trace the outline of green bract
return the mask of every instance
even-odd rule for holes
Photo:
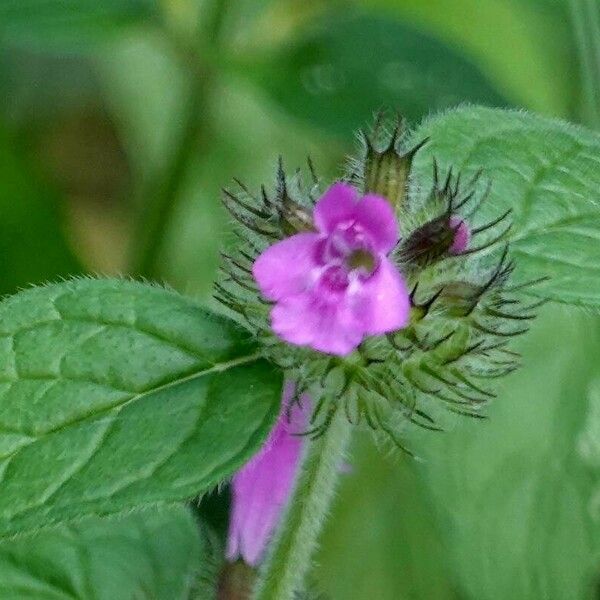
[[[90,514],[112,513],[150,504],[187,499],[228,477],[259,448],[277,414],[281,389],[281,376],[258,358],[256,349],[246,332],[228,320],[208,313],[190,300],[160,288],[123,280],[78,280],[24,291],[0,303],[0,460],[3,492],[0,497],[0,535],[7,535]]]

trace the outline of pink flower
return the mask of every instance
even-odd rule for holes
[[[338,355],[348,355],[359,345],[365,336],[376,335],[402,328],[408,324],[410,306],[409,295],[403,278],[388,256],[399,240],[398,226],[392,207],[384,198],[370,194],[360,198],[352,185],[337,183],[330,187],[316,204],[313,217],[317,231],[296,234],[267,248],[254,263],[253,274],[264,297],[276,303],[271,312],[271,323],[276,334],[289,343],[309,347],[322,352]]]
[[[450,216],[450,226],[454,232],[454,240],[448,251],[452,254],[460,254],[466,250],[469,244],[471,235],[469,225],[460,216]]]
[[[292,402],[294,393],[294,383],[287,383],[284,388],[282,400],[282,409],[278,421],[262,449],[234,476],[232,484],[233,491],[231,519],[229,529],[227,552],[228,560],[233,561],[241,557],[249,565],[256,566],[260,563],[267,545],[274,531],[292,489],[298,470],[305,438],[294,434],[299,434],[306,430],[311,407],[309,396],[303,395],[300,402]]]

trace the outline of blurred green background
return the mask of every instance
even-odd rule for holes
[[[426,115],[463,103],[522,108],[596,127],[598,108],[586,88],[600,73],[587,73],[578,53],[585,42],[600,53],[600,40],[588,26],[600,10],[592,0],[0,0],[0,290],[10,294],[21,287],[83,272],[138,275],[162,281],[209,302],[220,246],[227,243],[229,225],[220,201],[220,191],[235,175],[252,187],[271,182],[279,154],[291,170],[311,156],[323,178],[335,178],[353,146],[353,134],[382,106],[397,108],[415,125]],[[411,445],[422,460],[381,457],[366,438],[358,437],[353,452],[354,471],[345,475],[315,568],[314,580],[333,600],[472,599],[600,599],[600,329],[597,317],[547,306],[522,348],[525,368],[507,380],[485,423],[460,422],[451,433],[417,433]],[[212,498],[208,509],[217,520],[221,500]]]

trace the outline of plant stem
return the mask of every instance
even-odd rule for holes
[[[585,120],[591,127],[600,128],[600,9],[596,0],[570,0],[570,8],[575,36],[578,48],[585,105],[584,110]]]
[[[195,153],[198,141],[202,134],[202,119],[204,111],[206,87],[204,83],[196,80],[192,84],[181,137],[176,144],[176,149],[167,167],[157,181],[152,182],[152,190],[145,200],[139,222],[132,270],[135,274],[150,278],[156,276],[158,259],[163,248],[165,239],[172,216],[175,210],[184,176]]]
[[[213,48],[219,46],[220,40],[227,14],[229,0],[213,0],[212,9],[208,17],[205,32]]]
[[[133,273],[150,278],[155,277],[157,273],[157,264],[177,203],[185,176],[191,163],[203,146],[208,147],[207,139],[211,136],[209,112],[215,69],[203,59],[201,63],[201,56],[210,56],[218,53],[227,4],[227,0],[214,0],[207,21],[209,26],[202,33],[208,42],[200,53],[190,40],[181,38],[176,32],[171,32],[170,40],[181,61],[190,81],[190,87],[187,104],[184,112],[180,138],[176,142],[174,152],[166,168],[151,182],[150,191],[143,208],[136,236],[132,269]]]
[[[291,600],[296,592],[300,590],[311,564],[311,560],[327,513],[331,503],[340,472],[340,466],[349,441],[352,427],[339,409],[334,416],[326,432],[320,437],[311,441],[308,446],[300,474],[293,494],[261,573],[253,598],[257,600]]]

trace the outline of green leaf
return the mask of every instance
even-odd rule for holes
[[[45,531],[33,537],[28,536],[0,543],[0,597],[6,600],[128,600],[189,600],[191,590],[198,572],[203,569],[204,549],[196,524],[188,511],[181,506],[157,511],[146,511],[119,518],[89,518],[75,524]]]
[[[358,14],[344,15],[336,13],[318,23],[281,51],[263,68],[245,69],[248,75],[256,77],[263,87],[291,114],[336,134],[346,137],[372,117],[373,112],[385,106],[397,109],[410,120],[416,120],[433,110],[445,108],[467,100],[499,106],[507,103],[479,70],[457,52],[442,43],[399,22],[378,17]]]
[[[596,308],[600,307],[600,135],[573,125],[524,113],[476,107],[459,109],[428,120],[417,130],[416,139],[431,135],[431,140],[416,161],[417,172],[422,181],[431,180],[433,155],[445,170],[451,166],[464,172],[464,180],[481,168],[493,184],[490,196],[478,214],[475,226],[487,222],[508,209],[513,209],[513,227],[508,237],[517,266],[515,277],[523,281],[549,276],[547,281],[528,289],[530,293],[556,301]]]
[[[139,22],[154,16],[157,11],[157,0],[104,0],[100,2],[96,0],[4,0],[0,5],[0,37],[11,42],[42,48],[53,47],[85,48],[118,30],[121,26]]]
[[[0,129],[0,257],[0,294],[12,293],[20,287],[33,283],[43,282],[56,277],[76,273],[80,269],[64,238],[56,210],[57,201],[53,193],[43,186],[20,159],[13,153],[8,135]]]
[[[567,13],[552,4],[565,3],[570,0],[453,0],[401,0],[360,0],[361,6],[382,10],[407,23],[429,32],[437,38],[463,51],[514,104],[553,116],[570,117],[578,78],[573,77],[574,57],[571,40],[571,23]]]
[[[433,524],[434,516],[415,471],[412,459],[404,455],[401,461],[385,460],[374,446],[370,437],[361,436],[352,453],[352,472],[343,477],[331,517],[324,534],[321,549],[316,561],[319,586],[332,598],[342,598],[346,600],[362,600],[366,598],[381,600],[424,599],[431,600],[457,600],[449,575],[448,561],[439,536]],[[356,558],[360,556],[360,568],[357,568]]]
[[[278,414],[282,375],[260,359],[249,334],[232,322],[209,313],[176,293],[140,283],[117,280],[78,280],[22,292],[0,303],[0,473],[3,492],[0,498],[0,536],[92,514],[106,514],[150,504],[183,500],[207,489],[233,473],[259,448]]]
[[[429,499],[438,515],[439,530],[458,579],[470,598],[481,600],[537,600],[541,599],[588,600],[597,584],[600,561],[600,384],[596,362],[600,352],[600,320],[559,307],[547,308],[536,322],[530,336],[521,341],[524,368],[506,381],[485,422],[462,421],[454,431],[424,436],[417,447],[426,460],[415,466],[429,489]]]

